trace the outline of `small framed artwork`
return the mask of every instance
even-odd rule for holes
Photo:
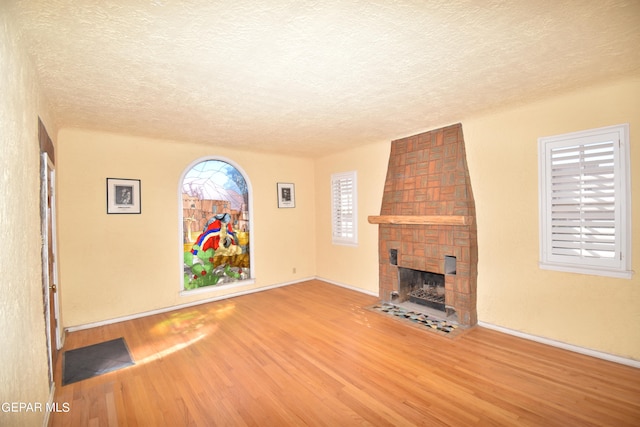
[[[107,214],[141,214],[141,181],[137,179],[106,178],[107,188]]]
[[[295,188],[293,183],[277,183],[278,203],[278,208],[295,208]]]

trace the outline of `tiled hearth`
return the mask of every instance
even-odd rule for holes
[[[441,274],[445,275],[445,305],[447,310],[456,312],[459,324],[470,327],[477,323],[476,296],[477,262],[478,258],[475,207],[466,160],[465,148],[461,123],[440,129],[397,140],[392,142],[380,216],[369,217],[370,223],[379,224],[379,281],[380,295],[383,302],[401,302],[408,298],[400,293],[398,267]]]

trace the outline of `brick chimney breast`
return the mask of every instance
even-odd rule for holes
[[[389,302],[399,291],[399,279],[398,268],[407,268],[445,275],[445,303],[448,309],[455,310],[460,325],[472,326],[477,323],[476,299],[477,265],[477,232],[475,216],[475,204],[467,165],[465,148],[461,123],[392,141],[381,209],[379,217],[370,217],[370,222],[379,224],[379,287],[381,300]],[[455,271],[445,271],[445,257],[448,264],[454,258]],[[390,254],[392,249],[397,251],[397,257],[391,263]]]

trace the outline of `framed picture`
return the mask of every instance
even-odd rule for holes
[[[295,208],[295,188],[293,183],[277,183],[278,203],[278,208]]]
[[[107,190],[107,214],[141,214],[141,181],[137,179],[106,178]]]

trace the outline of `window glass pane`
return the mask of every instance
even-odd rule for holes
[[[222,284],[250,278],[250,243],[249,198],[247,182],[241,172],[229,163],[219,160],[207,160],[197,164],[186,173],[182,183],[182,199],[184,262],[184,288],[188,290],[202,287]]]

